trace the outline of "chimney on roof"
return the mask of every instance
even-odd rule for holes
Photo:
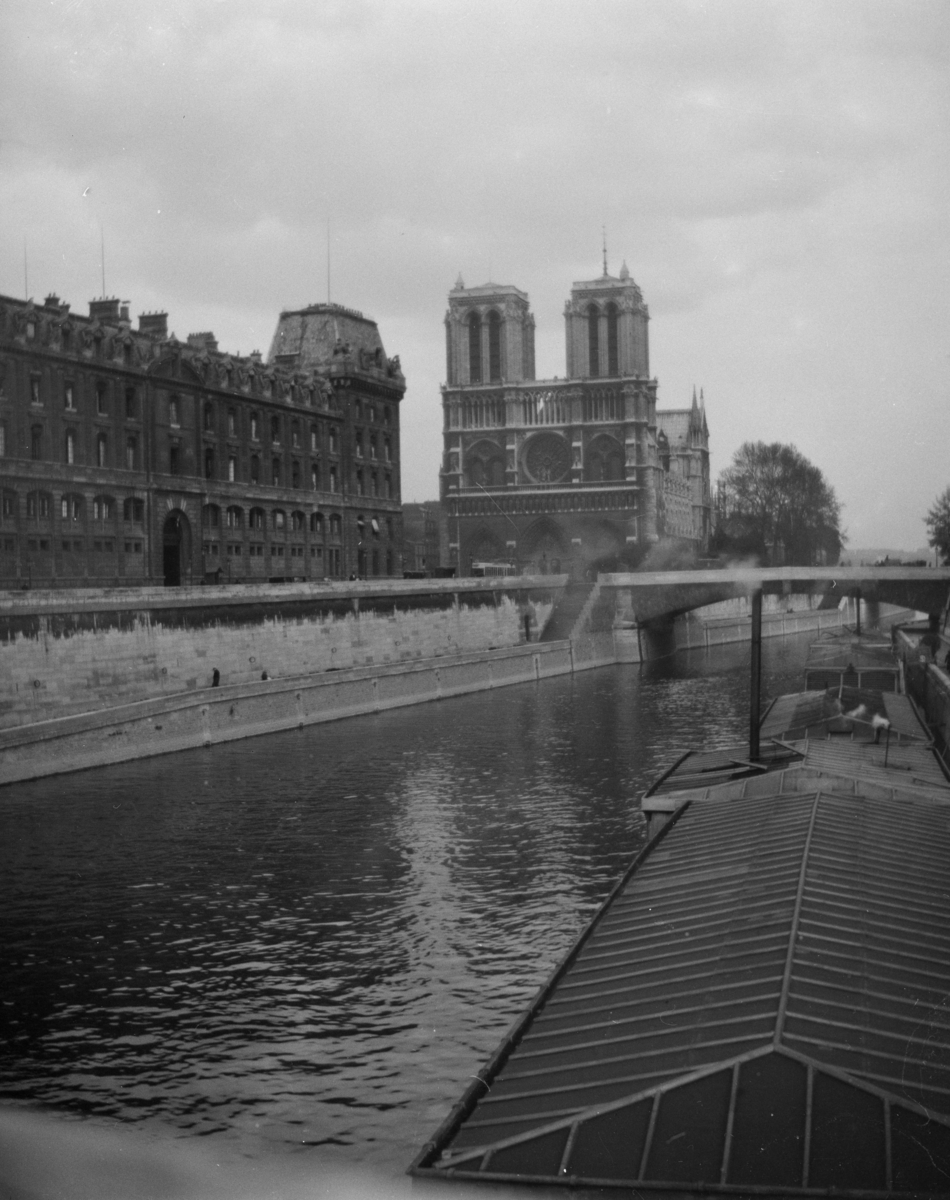
[[[54,311],[59,312],[62,306],[59,298],[56,293],[50,293],[45,299],[44,303],[45,307]]]
[[[187,345],[195,350],[218,351],[218,343],[212,331],[206,331],[204,332],[192,333],[187,335]]]
[[[125,324],[130,324],[130,303],[126,301],[120,305],[120,321]]]
[[[119,323],[119,298],[102,298],[89,301],[89,315],[91,319],[106,323]]]
[[[158,339],[167,339],[168,333],[168,312],[156,312],[154,313],[144,313],[139,315],[139,332],[147,336]]]
[[[262,363],[262,353],[258,350],[254,350],[249,356],[250,359],[257,363]]]

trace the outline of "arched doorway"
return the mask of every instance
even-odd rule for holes
[[[565,568],[564,563],[567,558],[567,539],[555,522],[548,518],[542,518],[529,529],[524,536],[522,556],[527,574],[541,574],[560,573]]]
[[[190,542],[190,530],[188,520],[184,513],[179,510],[173,510],[166,518],[163,529],[163,566],[164,586],[169,587],[180,586],[188,557]]]

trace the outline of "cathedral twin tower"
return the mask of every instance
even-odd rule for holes
[[[461,276],[450,293],[446,318],[447,384],[443,387],[444,449],[440,484],[452,562],[465,574],[477,563],[512,563],[523,571],[540,573],[633,567],[662,536],[707,548],[710,514],[708,436],[704,410],[694,400],[690,409],[656,412],[657,381],[649,376],[648,309],[625,264],[618,275],[575,283],[565,307],[567,379],[535,381],[534,322],[526,293],[508,284],[465,288]]]

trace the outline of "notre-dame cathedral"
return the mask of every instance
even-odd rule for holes
[[[565,307],[566,379],[536,381],[534,365],[534,323],[527,294],[513,286],[490,284],[466,289],[461,276],[450,293],[446,319],[447,383],[442,389],[444,440],[441,493],[451,563],[466,575],[480,563],[508,563],[525,572],[546,573],[633,568],[661,538],[706,551],[710,528],[708,429],[704,405],[693,393],[691,408],[657,411],[657,381],[649,376],[648,306],[624,263],[617,278],[605,272],[599,279],[574,283]]]

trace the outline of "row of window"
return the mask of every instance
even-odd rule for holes
[[[40,491],[32,491],[25,496],[25,508],[27,521],[50,522],[57,511],[62,522],[79,523],[85,519],[86,501],[82,494],[65,494],[61,496],[57,505],[52,494]],[[99,523],[114,522],[118,510],[116,500],[108,496],[96,496],[92,504],[92,520]],[[129,496],[122,503],[121,509],[124,522],[140,524],[144,521],[144,499]],[[19,514],[18,493],[7,488],[0,497],[0,519],[7,521],[15,520]]]
[[[365,473],[363,468],[357,468],[354,475],[355,494],[392,499],[394,494],[392,477],[387,473],[381,476],[374,472]],[[140,470],[140,442],[137,435],[130,434],[125,437],[123,467],[128,470]],[[35,425],[31,428],[30,455],[32,461],[45,461],[45,433],[42,425]],[[109,435],[100,431],[95,437],[95,465],[104,468],[111,466]],[[63,459],[68,466],[77,464],[78,430],[67,429],[64,436]],[[168,453],[168,470],[171,475],[181,475],[183,467],[180,443],[171,442]],[[268,483],[276,487],[285,486],[285,468],[281,457],[271,459]],[[215,448],[207,445],[204,449],[203,475],[210,480],[217,478],[217,458]],[[249,464],[249,482],[256,484],[264,482],[262,461],[260,455],[252,455]],[[289,487],[300,490],[302,484],[302,465],[297,459],[290,463]],[[326,491],[339,492],[339,473],[337,465],[331,465],[326,472]],[[238,480],[238,459],[235,453],[227,457],[227,478],[231,483]],[[321,468],[313,461],[310,465],[310,488],[316,491],[321,490]],[[0,458],[7,453],[6,427],[0,422]]]
[[[103,380],[95,383],[95,415],[102,417],[111,417],[108,386]],[[124,391],[124,414],[126,419],[138,420],[140,413],[140,406],[138,392],[134,386],[125,386]],[[63,385],[63,410],[68,413],[79,413],[75,383],[66,380]],[[34,408],[45,408],[41,385],[41,376],[35,374],[30,376],[30,402]]]
[[[386,404],[378,413],[375,405],[357,399],[354,404],[357,419],[375,422],[378,416],[387,427],[391,424],[391,408]],[[101,380],[95,383],[95,414],[102,417],[111,415],[109,385]],[[140,403],[137,387],[127,384],[124,388],[124,414],[127,419],[139,419]],[[63,410],[69,413],[78,413],[76,384],[67,379],[63,384]],[[202,427],[205,432],[215,434],[217,427],[217,411],[214,402],[205,401],[202,411]],[[30,377],[30,402],[35,407],[44,407],[44,401],[41,375],[33,373]],[[169,425],[177,426],[181,425],[181,408],[179,396],[171,396],[168,402]],[[249,432],[252,440],[261,440],[263,425],[259,412],[251,412],[249,420]],[[238,409],[230,405],[226,412],[227,436],[238,436]],[[282,433],[282,416],[273,413],[269,426],[271,442],[280,444]],[[294,446],[301,445],[300,421],[294,418],[291,422],[291,439]],[[337,429],[332,425],[329,432],[331,452],[336,452]],[[391,438],[384,434],[383,441],[387,461],[391,460]],[[317,449],[317,427],[312,424],[310,432],[312,449]],[[370,455],[375,458],[376,434],[370,433]],[[358,444],[362,439],[362,431],[357,431]]]
[[[140,539],[128,539],[102,538],[90,539],[88,543],[83,539],[55,539],[48,537],[29,537],[20,539],[20,549],[35,553],[52,553],[58,550],[65,554],[85,554],[88,550],[95,554],[107,553],[112,554],[116,553],[117,547],[126,554],[142,554],[144,542]],[[0,551],[7,555],[16,555],[18,551],[18,538],[7,536],[0,538]]]
[[[330,514],[328,520],[319,510],[308,514],[298,510],[288,513],[281,509],[272,510],[269,517],[265,509],[256,505],[246,512],[241,506],[232,505],[223,510],[217,504],[206,504],[202,510],[202,527],[207,530],[223,529],[237,531],[247,528],[252,531],[271,529],[276,533],[304,533],[308,529],[312,535],[323,537],[328,527],[331,540],[339,540],[342,534],[342,518],[340,514]],[[384,533],[392,541],[394,530],[393,519],[388,516],[380,518],[358,514],[355,522],[360,539],[367,536],[377,539]]]

